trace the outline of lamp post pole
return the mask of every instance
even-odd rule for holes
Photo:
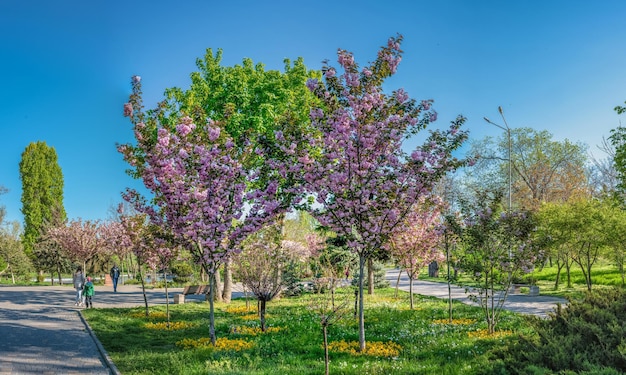
[[[503,111],[501,106],[499,105],[498,110],[504,122],[505,126],[502,126],[493,122],[486,117],[483,119],[490,124],[495,126],[505,131],[506,131],[508,140],[508,204],[508,215],[510,215],[512,210],[512,158],[511,160],[512,151],[511,130],[508,125],[504,116]],[[510,261],[512,256],[511,251],[511,246],[510,231],[509,233],[509,241],[508,256]],[[511,274],[509,271],[509,283],[511,280]]]
[[[510,215],[512,208],[512,169],[511,150],[512,146],[511,135],[511,130],[508,125],[504,116],[501,106],[499,106],[498,110],[504,122],[505,126],[502,126],[493,122],[486,117],[483,119],[490,124],[495,126],[505,131],[506,131],[508,140],[508,159],[507,157],[508,163],[508,210]]]

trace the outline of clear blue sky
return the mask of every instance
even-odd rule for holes
[[[411,0],[383,1],[219,1],[197,0],[167,1],[1,0],[0,11],[0,184],[11,190],[0,197],[0,204],[7,207],[7,219],[22,221],[18,164],[24,149],[30,142],[43,141],[56,149],[65,180],[64,202],[69,218],[107,219],[110,208],[121,201],[120,194],[126,187],[139,185],[124,173],[126,166],[114,145],[132,140],[131,125],[122,115],[122,107],[130,92],[130,76],[141,75],[147,105],[152,108],[167,87],[188,87],[190,73],[195,70],[195,61],[207,48],[224,49],[224,65],[235,65],[245,57],[264,63],[267,69],[283,69],[283,59],[302,57],[309,68],[319,69],[324,58],[336,62],[336,48],[350,49],[361,64],[374,60],[379,46],[396,33],[403,33],[405,54],[396,76],[385,85],[390,89],[404,87],[414,99],[433,98],[439,115],[438,127],[442,127],[459,114],[467,116],[472,138],[501,135],[501,131],[483,120],[484,116],[501,123],[497,108],[502,105],[509,125],[550,131],[557,140],[568,139],[588,144],[592,151],[621,119],[611,108],[626,101],[626,1],[581,1],[575,0],[527,1],[433,1]]]

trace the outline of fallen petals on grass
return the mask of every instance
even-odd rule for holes
[[[451,323],[449,319],[438,319],[433,321],[433,324],[442,324],[463,325],[468,325],[476,323],[476,319],[460,318],[458,319],[452,319]]]
[[[195,327],[195,324],[188,322],[170,322],[168,328],[167,322],[162,322],[154,323],[148,322],[150,323],[145,323],[144,327],[149,329],[160,330],[177,330],[186,329],[190,328]]]
[[[472,331],[468,332],[468,336],[471,338],[488,339],[492,339],[504,337],[511,335],[513,333],[510,330],[496,331],[490,334],[488,330],[486,329],[479,329],[481,330]]]
[[[278,332],[283,329],[280,327],[266,327],[266,328],[265,332],[262,332],[261,328],[259,327],[237,326],[231,328],[231,333],[236,334],[255,336],[262,333],[270,333]]]
[[[254,343],[243,339],[239,339],[217,338],[215,347],[212,345],[210,338],[206,338],[192,339],[184,339],[177,342],[176,341],[176,345],[184,349],[203,348],[209,348],[214,350],[227,351],[240,351],[250,349],[254,346]]]
[[[329,350],[334,351],[348,353],[354,355],[364,355],[382,357],[396,357],[399,355],[402,348],[399,344],[391,341],[387,342],[366,342],[366,348],[364,352],[359,352],[359,342],[355,341],[347,342],[343,340],[341,341],[333,342],[329,343]]]

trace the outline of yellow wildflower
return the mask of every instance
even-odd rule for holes
[[[157,330],[178,330],[190,328],[195,326],[195,324],[188,322],[170,322],[168,328],[167,322],[163,322],[153,323],[149,322],[144,324],[145,328]]]
[[[246,340],[240,339],[217,338],[216,342],[216,346],[212,346],[210,338],[203,337],[205,338],[193,339],[189,339],[187,338],[176,342],[176,345],[184,349],[201,348],[205,348],[215,350],[226,351],[230,350],[235,351],[240,351],[252,348],[254,345],[254,343]]]
[[[343,340],[341,341],[329,343],[329,350],[347,353],[354,355],[364,355],[382,357],[397,357],[402,349],[400,345],[391,341],[385,343],[383,342],[367,342],[365,352],[359,352],[359,342],[353,341],[347,342]]]

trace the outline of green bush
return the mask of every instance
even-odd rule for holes
[[[183,284],[187,283],[191,281],[193,277],[193,269],[191,265],[187,262],[175,262],[171,268],[171,272],[174,276],[173,281],[178,284]]]
[[[530,337],[521,337],[519,341],[495,354],[504,361],[507,369],[511,374],[544,374],[543,369],[560,374],[618,374],[626,370],[626,292],[616,288],[595,291],[587,294],[582,301],[571,300],[569,307],[559,309],[547,319],[527,317],[537,335]]]

